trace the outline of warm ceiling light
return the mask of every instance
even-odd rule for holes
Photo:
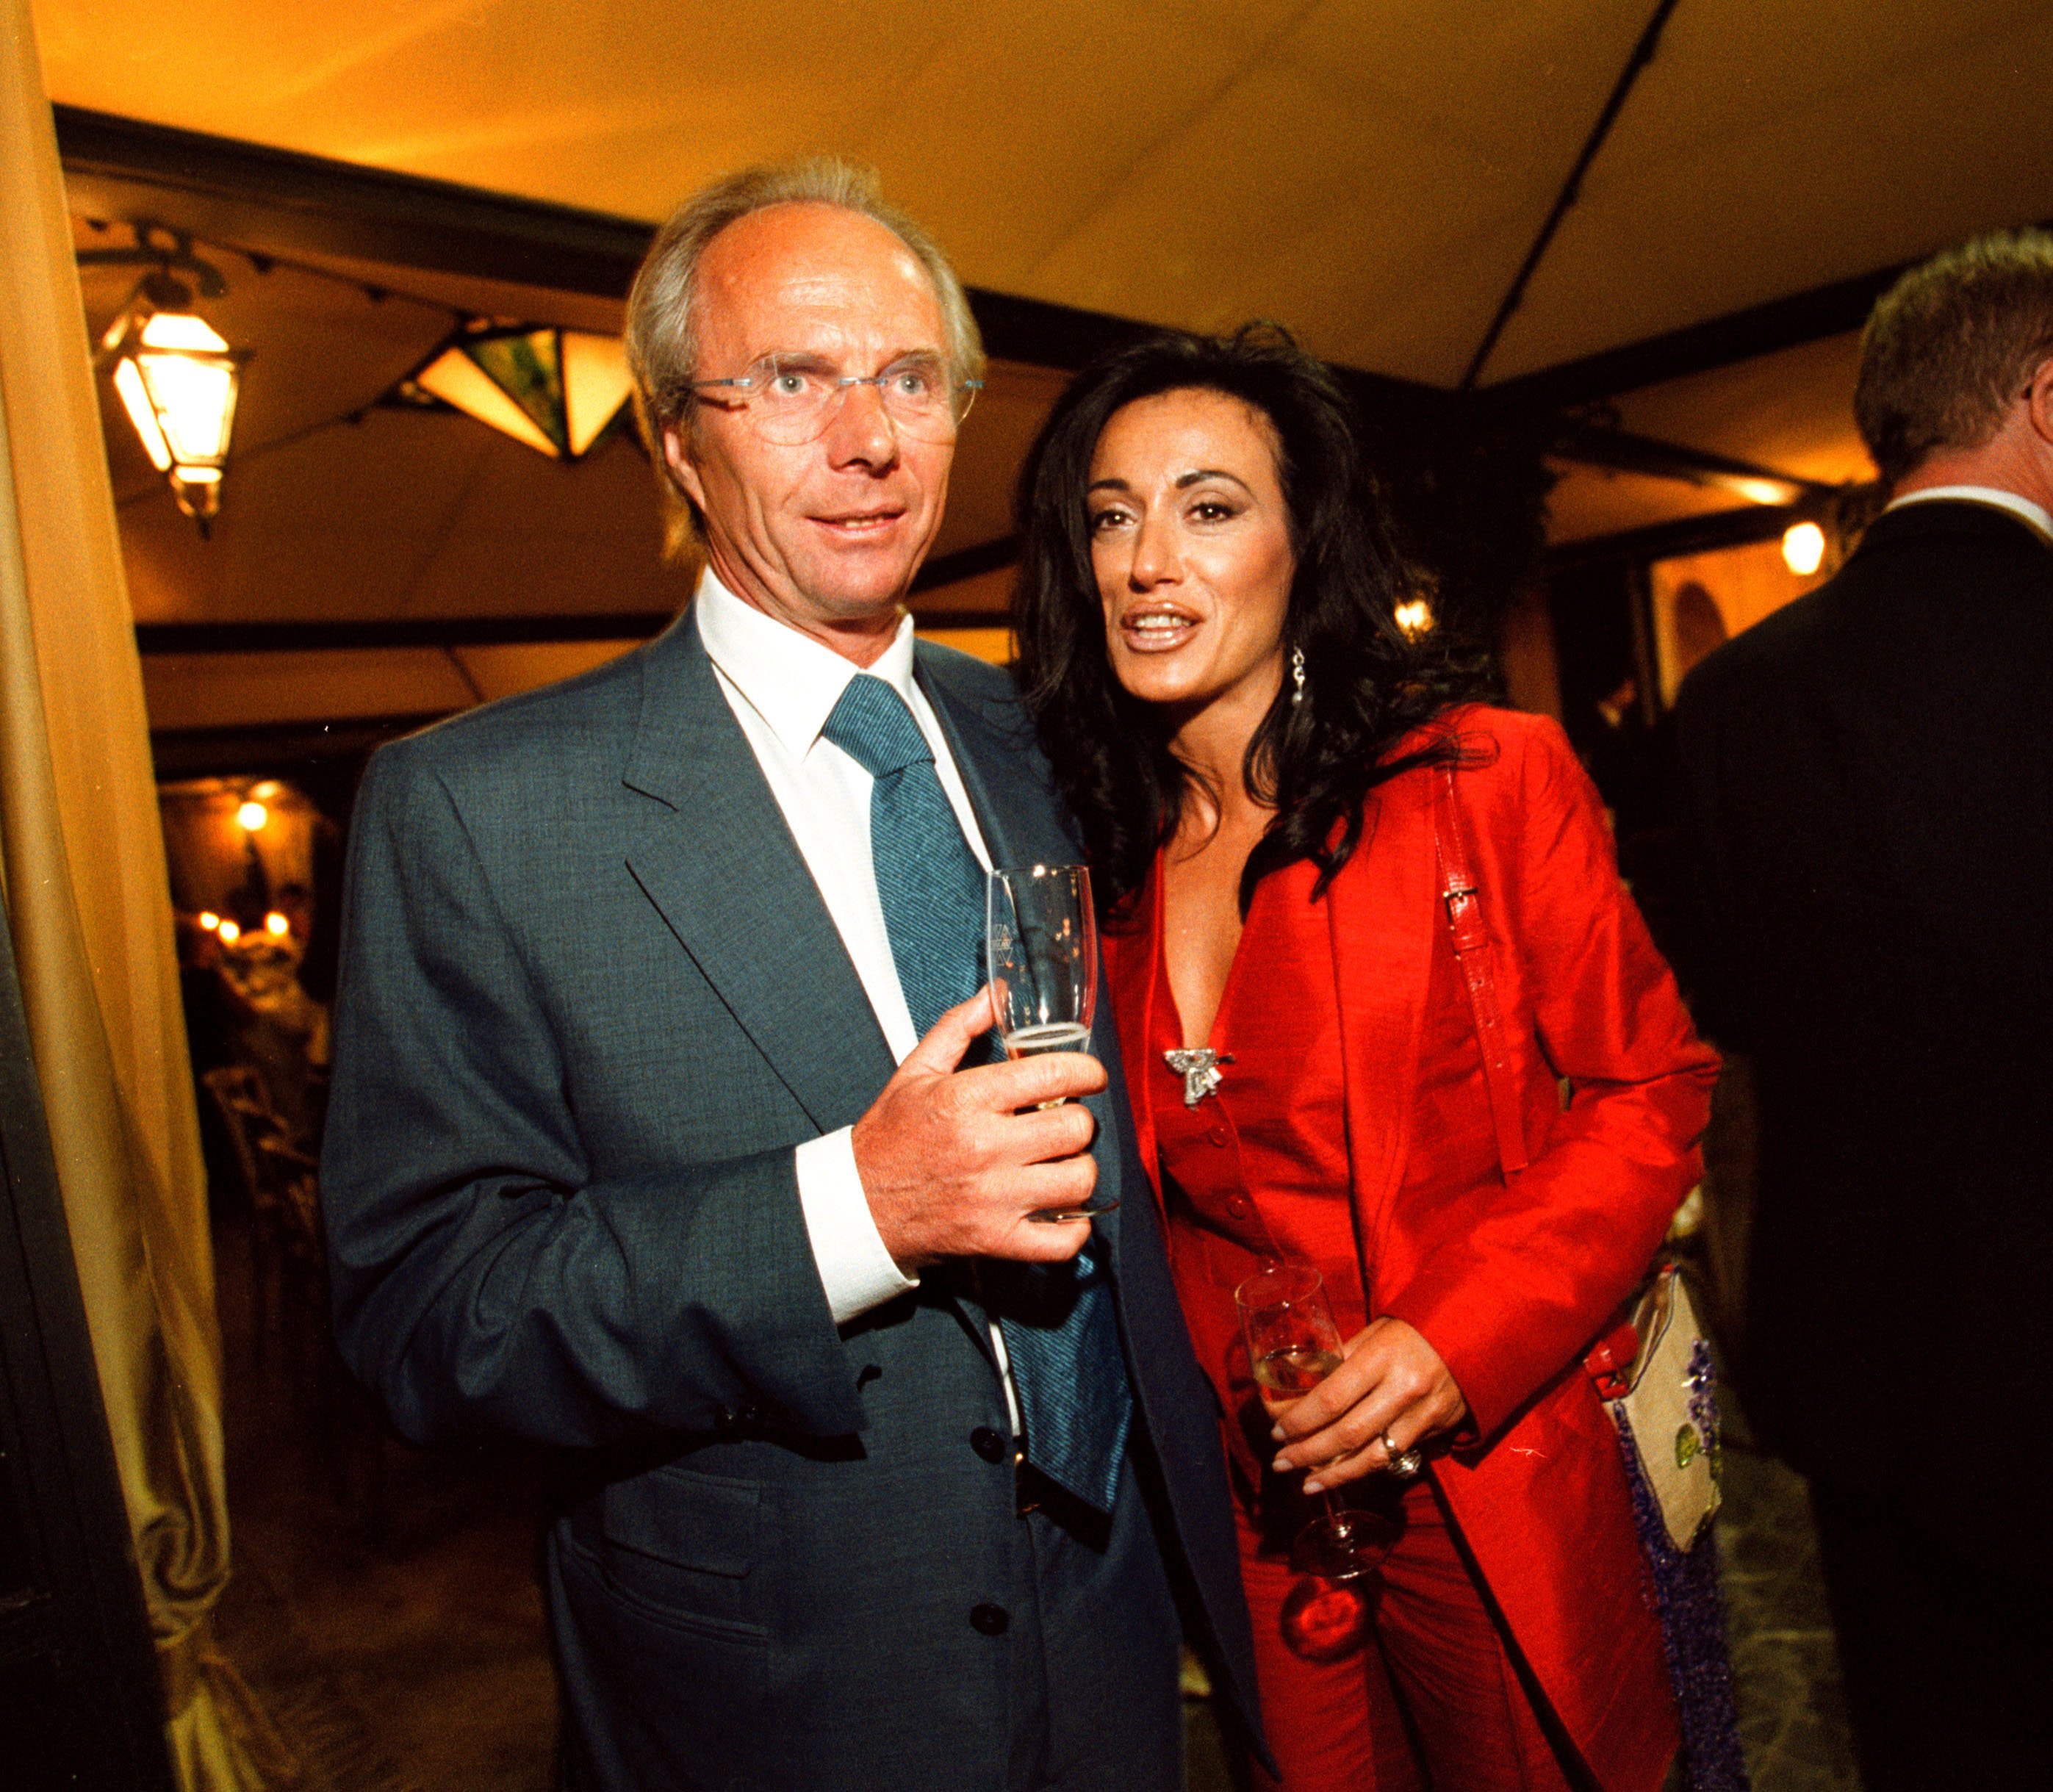
[[[1823,531],[1816,523],[1804,521],[1792,524],[1782,536],[1781,550],[1785,565],[1792,574],[1806,577],[1816,572],[1823,563],[1827,543]]]
[[[240,939],[242,931],[239,924],[231,919],[224,919],[219,923],[217,936],[226,944],[233,945]]]
[[[202,930],[211,932],[218,929],[222,924],[222,917],[212,911],[202,911],[197,916],[198,923]]]
[[[1434,618],[1430,605],[1423,598],[1403,602],[1395,606],[1394,615],[1399,628],[1408,637],[1415,637],[1430,630],[1434,626]]]
[[[290,923],[287,916],[275,910],[266,913],[264,923],[266,932],[274,937],[282,938],[290,933]]]
[[[167,472],[171,465],[171,454],[147,394],[138,367],[133,360],[124,358],[115,365],[112,381],[135,428],[155,468],[160,472]]]
[[[446,348],[415,376],[413,383],[431,395],[552,458],[576,459],[586,452],[618,415],[633,390],[622,344],[618,339],[579,331],[545,328],[473,330]]]
[[[265,805],[253,799],[242,802],[237,812],[237,821],[246,832],[253,833],[261,830],[267,824],[269,818],[268,810]]]
[[[1789,503],[1799,490],[1785,482],[1770,479],[1742,476],[1730,481],[1730,488],[1754,504],[1763,505],[1776,505]]]
[[[109,332],[108,349],[116,355],[112,377],[117,393],[155,467],[166,473],[180,508],[200,523],[203,533],[219,508],[222,473],[229,451],[245,352],[234,351],[204,320],[188,313],[149,310],[141,300]]]
[[[241,369],[249,351],[235,350],[190,308],[195,292],[211,300],[225,298],[228,288],[218,269],[194,253],[190,234],[144,220],[131,222],[134,246],[80,249],[79,266],[143,266],[147,271],[100,339],[94,364],[109,371],[119,396],[154,466],[166,475],[179,507],[198,523],[203,538],[219,508],[222,476],[234,424]]]
[[[626,363],[623,344],[616,339],[566,331],[560,336],[570,453],[574,457],[582,455],[620,413],[633,391],[633,378]]]

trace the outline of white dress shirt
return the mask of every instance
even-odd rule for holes
[[[858,668],[846,658],[732,595],[708,569],[696,592],[697,625],[721,688],[771,788],[854,966],[894,1058],[901,1063],[919,1041],[897,973],[875,880],[870,838],[871,774],[821,732]],[[814,1255],[835,1322],[842,1323],[919,1284],[901,1271],[881,1240],[856,1168],[850,1127],[802,1143],[796,1151],[799,1193]],[[937,775],[974,855],[987,871],[990,857],[942,728],[913,677],[913,623],[908,615],[885,653],[868,670],[899,692],[932,750]]]
[[[1897,498],[1885,508],[1886,512],[1921,502],[1945,500],[1966,501],[1984,504],[2006,511],[2027,523],[2043,539],[2053,546],[2053,517],[2043,506],[2007,489],[1972,484],[1952,484],[1921,488]]]

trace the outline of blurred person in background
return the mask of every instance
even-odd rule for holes
[[[1618,1447],[1581,1358],[1643,1273],[1691,1182],[1714,1068],[1619,879],[1599,799],[1553,722],[1462,702],[1464,681],[1432,645],[1410,647],[1392,616],[1400,592],[1387,516],[1361,471],[1347,404],[1327,371],[1278,334],[1248,331],[1223,342],[1165,335],[1113,354],[1081,373],[1054,410],[1023,475],[1019,674],[1061,789],[1079,820],[1107,920],[1106,958],[1144,1162],[1164,1209],[1177,1289],[1224,1416],[1267,1731],[1291,1792],[1583,1787],[1655,1792],[1676,1749],[1677,1720]],[[1338,1312],[1344,1358],[1311,1393],[1266,1410],[1236,1322],[1235,1288],[1277,1258],[1317,1268]],[[1309,1496],[1343,1487],[1392,1542],[1372,1590],[1372,1622],[1349,1649],[1334,1589],[1293,1567],[1290,1542],[1317,1510]],[[1501,1079],[1486,1078],[1440,873],[1465,840],[1494,957]]]
[[[1808,1476],[1863,1777],[1870,1790],[2040,1784],[2053,1755],[2053,1537],[2045,1504],[2053,1479],[2053,964],[2046,916],[2053,865],[2053,235],[2027,230],[1970,241],[1909,273],[1877,304],[1863,339],[1855,418],[1892,498],[1835,578],[1711,654],[1684,684],[1678,707],[1686,825],[1703,906],[1700,1015],[1721,1046],[1751,1057],[1759,1107],[1758,1190],[1749,1250],[1741,1392],[1761,1437]]]

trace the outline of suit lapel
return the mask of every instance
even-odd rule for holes
[[[1329,888],[1328,908],[1336,970],[1346,1105],[1346,1127],[1356,1223],[1366,1270],[1372,1280],[1380,1241],[1407,1159],[1421,1037],[1432,957],[1434,927],[1441,925],[1431,830],[1429,775],[1414,772],[1380,786],[1372,794],[1367,836]]]
[[[726,700],[689,611],[644,655],[641,716],[623,782],[649,798],[630,823],[626,851],[630,872],[795,1100],[822,1132],[850,1123],[864,1112],[893,1071],[893,1060],[852,963],[760,768]]]

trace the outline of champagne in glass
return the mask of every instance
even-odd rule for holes
[[[1272,1418],[1317,1386],[1343,1362],[1342,1345],[1319,1272],[1308,1265],[1286,1262],[1266,1267],[1236,1288],[1235,1298],[1255,1381]],[[1293,1564],[1299,1571],[1337,1582],[1362,1578],[1372,1573],[1388,1552],[1395,1536],[1392,1527],[1376,1515],[1342,1508],[1329,1488],[1320,1495],[1325,1510],[1300,1533],[1293,1551]]]
[[[1015,1059],[1057,1052],[1088,1052],[1089,1049],[1089,1028],[1078,1022],[1036,1023],[1000,1037],[1007,1056]]]
[[[1276,1395],[1275,1410],[1311,1391],[1341,1364],[1342,1359],[1333,1352],[1308,1346],[1286,1344],[1271,1351],[1253,1364],[1254,1378],[1266,1396]]]
[[[987,940],[988,972],[999,1035],[1007,1056],[1015,1059],[1058,1052],[1088,1052],[1097,990],[1098,946],[1088,869],[1081,865],[1039,865],[992,870],[987,885]],[[1117,1201],[1099,1196],[1081,1209],[1035,1214],[1034,1218],[1054,1223],[1110,1210]]]

